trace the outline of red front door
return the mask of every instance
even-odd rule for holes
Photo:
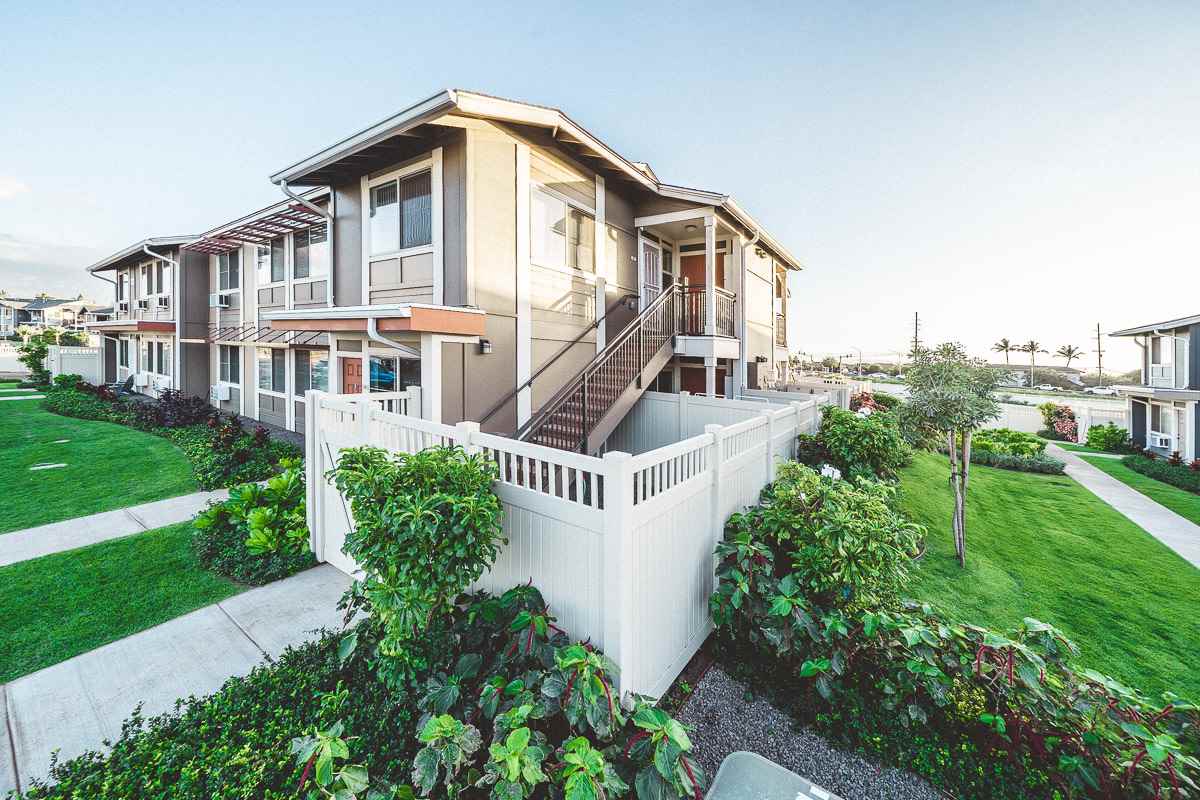
[[[705,255],[689,255],[680,257],[680,271],[681,277],[686,279],[690,286],[706,286]],[[715,261],[716,285],[721,288],[725,287],[724,272],[724,254],[716,254]]]
[[[363,374],[362,359],[358,357],[340,357],[341,383],[341,392],[347,394],[354,394],[363,392]]]
[[[706,367],[697,367],[687,366],[680,369],[681,382],[681,391],[686,391],[692,394],[703,395],[707,392]],[[716,391],[718,395],[723,395],[725,383],[725,369],[718,367],[716,371]]]

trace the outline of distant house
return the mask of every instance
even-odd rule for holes
[[[8,297],[0,297],[0,336],[13,336],[19,328],[24,327],[39,330],[50,328],[59,328],[69,330],[81,330],[88,310],[99,306],[81,298],[71,299],[47,297],[28,298]]]
[[[1142,325],[1109,333],[1115,337],[1130,337],[1141,349],[1140,381],[1136,384],[1116,387],[1126,399],[1131,436],[1135,442],[1163,455],[1178,451],[1185,460],[1195,459],[1200,451],[1200,443],[1197,438],[1200,433],[1200,315]]]

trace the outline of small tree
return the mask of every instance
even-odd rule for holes
[[[22,343],[18,348],[18,360],[30,371],[30,381],[36,384],[43,385],[50,383],[50,372],[45,368],[44,363],[48,355],[48,345],[44,337],[34,336]]]
[[[984,423],[999,416],[999,405],[992,395],[999,382],[999,374],[982,360],[969,357],[961,344],[945,343],[931,349],[920,348],[912,354],[913,362],[905,377],[910,397],[904,408],[915,424],[936,430],[946,438],[949,452],[950,480],[955,495],[953,529],[956,551],[961,566],[965,566],[966,550],[965,509],[968,484],[972,432]]]

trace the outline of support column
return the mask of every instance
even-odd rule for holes
[[[715,397],[717,393],[716,390],[716,364],[717,360],[715,356],[705,356],[704,361],[705,365],[706,387],[706,395],[710,397]]]
[[[704,219],[705,229],[705,275],[706,287],[704,299],[705,305],[705,336],[715,336],[716,308],[716,267],[715,260],[716,256],[715,217],[707,215]],[[710,394],[712,394],[711,386],[714,379],[710,370],[709,378]]]
[[[430,421],[440,423],[442,410],[442,336],[437,334],[422,333],[421,341],[421,418]]]
[[[530,153],[528,144],[519,143],[516,147],[516,266],[517,275],[516,288],[516,385],[520,386],[528,381],[532,373],[532,333],[530,243]],[[516,394],[517,427],[524,425],[531,418],[532,398],[532,387],[527,387]]]
[[[606,347],[606,320],[604,316],[607,307],[606,296],[606,278],[599,274],[596,279],[594,295],[595,313],[599,321],[596,330],[596,352],[600,353]]]

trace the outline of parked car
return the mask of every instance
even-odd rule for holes
[[[1099,387],[1089,387],[1084,389],[1084,393],[1089,393],[1095,395],[1109,396],[1116,395],[1117,391],[1110,387],[1097,386]]]
[[[1060,391],[1060,387],[1049,384],[1044,384],[1039,385],[1035,387],[1037,390],[1044,391]]]

